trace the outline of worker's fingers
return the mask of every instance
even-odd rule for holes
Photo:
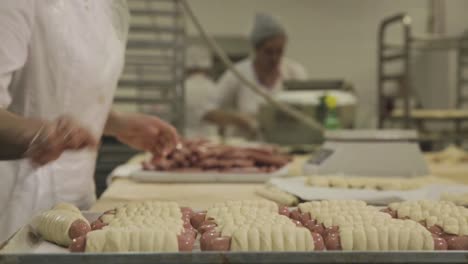
[[[71,117],[67,116],[63,116],[57,120],[57,130],[59,134],[59,137],[62,137],[65,143],[65,149],[79,149],[87,147],[96,148],[98,144],[98,140],[86,129],[82,127],[78,122]]]
[[[32,156],[31,159],[34,163],[40,165],[44,165],[51,162],[56,160],[61,156],[62,152],[62,151],[50,151],[46,152],[39,152]]]
[[[73,149],[80,149],[88,147],[91,148],[97,148],[98,142],[92,134],[88,131],[82,128],[78,127],[73,127],[75,128],[71,129],[67,137],[66,144],[66,148]]]
[[[35,164],[44,165],[59,158],[62,153],[67,150],[76,150],[88,147],[97,148],[98,142],[89,131],[83,128],[72,118],[64,116],[59,118],[51,123],[46,123],[43,128],[39,133],[36,138],[34,138],[25,154],[25,156],[31,159]]]
[[[171,125],[167,123],[164,123],[162,128],[161,129],[161,133],[160,138],[161,136],[161,141],[163,144],[164,149],[163,150],[163,154],[166,155],[173,151],[177,146],[180,142],[180,139],[176,129]]]
[[[74,121],[71,117],[65,116],[61,116],[63,117],[59,117],[55,122],[55,126],[56,125],[58,133],[63,135],[66,136],[69,132],[72,127],[73,127]]]

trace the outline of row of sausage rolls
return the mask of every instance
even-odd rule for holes
[[[325,247],[329,250],[380,250],[384,251],[389,250],[442,250],[447,249],[447,245],[444,240],[432,235],[427,229],[415,221],[395,219],[386,213],[380,212],[375,208],[367,205],[363,201],[342,200],[331,201],[313,202],[300,204],[298,210],[291,212],[290,217],[300,222],[312,232],[321,234],[324,239]]]
[[[193,212],[190,208],[179,207],[177,203],[167,202],[143,202],[139,203],[128,204],[106,212],[91,224],[93,231],[84,236],[74,239],[70,247],[71,252],[165,252],[192,251],[195,242],[196,234],[196,230],[191,226],[190,222]]]
[[[458,206],[451,202],[441,201],[409,201],[398,203],[391,203],[388,208],[381,210],[398,219],[410,219],[426,227],[433,235],[446,241],[449,250],[468,250],[468,209],[464,207]]]
[[[206,211],[195,214],[192,219],[192,223],[202,235],[200,241],[202,250],[213,251],[301,251],[324,250],[323,240],[319,234],[313,234],[299,223],[288,218],[289,214],[288,208],[279,206],[272,202],[264,200],[247,200],[249,201],[232,202],[228,202],[215,205]]]

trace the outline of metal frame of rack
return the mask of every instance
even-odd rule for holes
[[[385,84],[392,82],[396,82],[399,89],[399,95],[403,100],[403,115],[402,119],[404,128],[410,128],[412,122],[411,117],[411,97],[414,92],[411,81],[411,61],[412,57],[417,50],[459,50],[459,68],[458,78],[461,78],[463,67],[468,68],[467,58],[468,48],[462,48],[466,40],[462,37],[414,36],[412,30],[412,24],[411,17],[404,13],[402,13],[384,19],[379,25],[378,40],[377,62],[378,68],[377,78],[378,100],[378,127],[383,129],[385,121],[391,117],[391,113],[387,104],[388,97],[385,93]],[[386,41],[389,28],[397,25],[402,28],[402,44],[391,44]],[[385,70],[385,66],[397,62],[402,63],[401,71],[396,74],[390,74]],[[458,88],[457,97],[457,102],[462,98],[461,93],[461,88]],[[458,80],[459,87],[466,82]],[[455,119],[449,119],[458,123],[462,120],[453,118]]]
[[[459,108],[468,107],[468,30],[460,40],[460,44],[458,48],[458,58],[457,65],[458,63],[457,76],[457,107]]]
[[[119,83],[114,102],[114,106],[119,110],[135,112],[141,112],[157,116],[168,121],[183,132],[184,126],[185,90],[184,86],[185,70],[185,51],[186,39],[185,24],[181,0],[128,0],[131,15],[131,19],[128,43],[126,53],[126,62],[124,71]],[[137,152],[112,138],[104,137],[102,146],[99,152],[95,174],[96,188],[98,197],[105,189],[107,178],[114,168],[125,162]]]
[[[185,92],[184,85],[185,71],[185,56],[186,40],[185,23],[182,4],[180,0],[128,0],[132,17],[126,55],[126,63],[123,75],[119,83],[119,91],[115,99],[115,105],[133,105],[137,111],[158,116],[172,123],[182,132],[184,127],[184,102]]]
[[[148,253],[90,254],[85,253],[63,254],[44,254],[0,255],[0,263],[46,264],[51,263],[65,263],[72,264],[85,263],[89,264],[96,263],[112,263],[116,264],[137,263],[141,264],[164,263],[265,263],[376,263],[466,263],[467,257],[466,251],[394,251],[381,252],[371,251],[316,251],[312,252],[205,252],[183,253]]]

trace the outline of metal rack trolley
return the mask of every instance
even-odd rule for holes
[[[182,132],[184,128],[184,78],[186,31],[182,5],[180,0],[129,0],[128,4],[130,9],[131,19],[128,43],[126,53],[126,62],[124,71],[119,83],[114,102],[114,106],[119,110],[135,112],[141,112],[158,116],[172,123]],[[104,137],[98,157],[95,175],[98,196],[102,193],[106,186],[106,178],[115,167],[125,162],[137,152],[111,138]]]
[[[468,112],[460,110],[468,101],[468,97],[466,93],[468,90],[468,36],[454,37],[417,37],[413,35],[411,18],[406,14],[402,13],[387,18],[382,21],[379,27],[378,38],[378,74],[377,78],[378,96],[378,127],[383,128],[386,120],[395,119],[402,119],[404,128],[409,128],[413,122],[420,124],[425,121],[437,121],[447,120],[455,123],[456,127],[455,135],[460,135],[462,122],[468,120]],[[424,111],[411,109],[411,98],[413,91],[411,76],[411,67],[410,67],[412,56],[416,50],[458,50],[458,71],[457,76],[458,80],[457,95],[457,109],[451,109],[439,115]],[[385,90],[385,85],[392,82],[397,84],[401,98],[403,99],[403,111],[396,115],[389,111],[386,99]],[[393,26],[399,26],[403,29],[402,38],[402,44],[389,44],[386,39],[389,29]],[[394,74],[390,74],[386,71],[385,66],[397,62],[402,64],[401,72]]]
[[[131,14],[131,23],[127,48],[125,69],[119,84],[118,92],[114,103],[118,106],[133,106],[132,110],[157,115],[174,124],[179,130],[183,132],[184,118],[184,84],[185,50],[186,37],[183,10],[180,0],[128,0]]]

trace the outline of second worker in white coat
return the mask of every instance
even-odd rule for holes
[[[283,81],[290,80],[303,80],[307,79],[307,74],[303,66],[292,60],[284,57],[284,54],[287,42],[287,34],[285,29],[276,19],[269,15],[262,13],[258,13],[255,18],[255,22],[250,37],[250,39],[254,52],[253,56],[245,59],[235,65],[236,69],[250,81],[254,82],[261,88],[273,94],[283,90]],[[213,111],[206,115],[206,119],[219,125],[226,125],[233,124],[239,128],[245,130],[252,130],[251,124],[253,124],[259,109],[259,106],[263,103],[264,99],[253,91],[243,83],[231,72],[228,69],[222,76],[218,82],[218,88],[220,93],[219,110]]]

